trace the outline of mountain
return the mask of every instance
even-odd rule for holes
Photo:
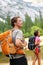
[[[39,16],[39,8],[41,11],[43,16],[43,3],[38,3],[40,4],[37,3],[35,4],[31,2],[25,2],[22,0],[0,0],[0,18],[5,19],[8,14],[11,18],[14,16],[19,15],[24,19],[26,17],[24,17],[27,12],[28,14],[32,19],[32,20],[36,17],[34,16]],[[31,16],[31,14],[32,14],[32,15]]]

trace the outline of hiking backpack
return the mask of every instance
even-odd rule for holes
[[[11,54],[24,54],[24,51],[20,48],[15,45],[12,38],[13,38],[12,33],[13,31],[12,30],[8,30],[8,32],[7,32],[6,31],[7,36],[6,34],[6,38],[3,39],[1,43],[3,43],[1,45],[2,53],[7,56],[9,56]],[[15,38],[17,34],[16,32],[15,36]],[[8,33],[9,32],[9,34],[7,34]],[[1,36],[3,36],[2,34]]]
[[[35,36],[30,36],[32,37],[29,37],[28,45],[28,49],[33,50],[35,49]]]

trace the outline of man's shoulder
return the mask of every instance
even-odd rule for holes
[[[17,29],[15,29],[14,32],[24,33],[21,31],[23,30]]]

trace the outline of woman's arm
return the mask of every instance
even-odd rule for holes
[[[35,45],[39,45],[40,43],[40,39],[37,37],[35,40]]]
[[[41,41],[35,41],[35,45],[38,45],[40,42]]]

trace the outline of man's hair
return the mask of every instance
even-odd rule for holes
[[[13,17],[11,20],[11,24],[13,28],[15,26],[14,23],[16,23],[18,18],[20,18],[18,15],[17,17]]]
[[[38,31],[40,30],[36,30],[34,33],[34,36],[38,36]]]

